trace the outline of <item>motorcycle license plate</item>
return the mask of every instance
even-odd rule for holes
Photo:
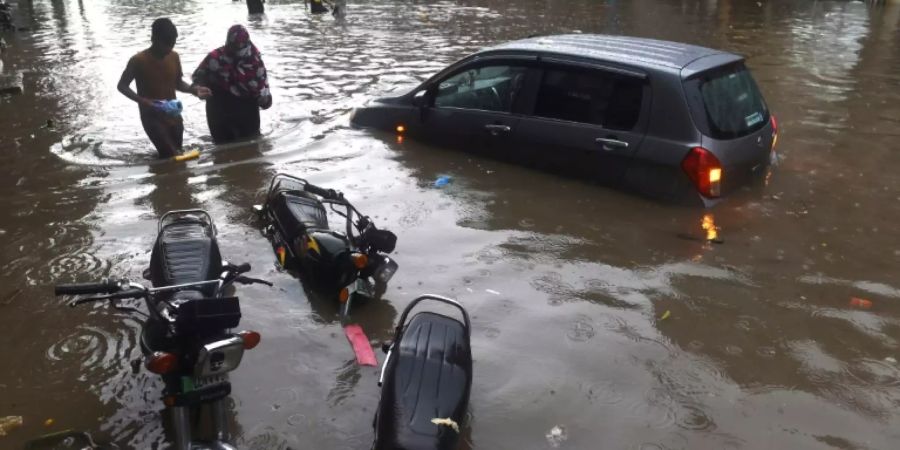
[[[192,389],[181,393],[174,396],[174,406],[193,406],[205,403],[209,403],[223,398],[227,396],[231,393],[231,386],[229,382],[225,381],[221,382],[200,387],[192,387]]]

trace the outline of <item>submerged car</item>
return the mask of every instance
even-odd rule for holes
[[[577,34],[528,38],[487,48],[456,62],[403,95],[376,99],[353,111],[350,119],[353,126],[395,132],[418,140],[450,146],[624,188],[657,198],[681,201],[703,200],[707,204],[750,182],[769,167],[777,137],[777,124],[741,55],[686,44],[632,37]]]

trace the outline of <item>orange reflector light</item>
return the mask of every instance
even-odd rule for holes
[[[772,116],[771,114],[772,136],[773,138],[772,143],[771,150],[774,150],[776,146],[778,138],[778,125],[777,120],[774,114]]]
[[[712,168],[709,172],[709,179],[710,183],[716,183],[720,181],[722,172],[721,168]]]
[[[261,336],[258,332],[252,331],[242,331],[237,334],[243,339],[243,347],[247,350],[255,348],[259,344],[261,340]]]
[[[283,267],[285,264],[286,254],[286,250],[283,246],[279,246],[276,251],[280,265]]]
[[[166,374],[171,372],[176,369],[178,363],[177,356],[174,354],[166,352],[154,352],[145,362],[145,367],[150,371],[157,374]]]
[[[174,396],[167,396],[162,399],[164,403],[167,407],[171,407],[175,406],[175,400],[176,400]]]
[[[404,133],[405,131],[406,130],[404,125],[402,124],[398,124],[396,127],[396,132],[399,133]]]
[[[360,253],[351,253],[351,259],[354,265],[358,269],[363,269],[367,266],[368,262],[367,255]]]
[[[339,299],[341,303],[345,303],[349,298],[350,294],[349,290],[346,288],[344,288],[340,290],[339,295]]]

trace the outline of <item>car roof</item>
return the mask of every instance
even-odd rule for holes
[[[592,34],[568,34],[533,37],[509,42],[480,50],[476,55],[504,51],[550,53],[614,62],[625,63],[638,68],[672,71],[679,71],[692,62],[707,56],[718,55],[729,56],[729,60],[742,59],[740,56],[714,49],[676,42],[624,36]]]

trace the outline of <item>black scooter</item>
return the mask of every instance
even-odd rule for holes
[[[451,450],[457,447],[468,405],[472,381],[471,326],[467,311],[457,301],[438,296],[426,295],[413,300],[402,313],[395,331],[394,341],[384,345],[383,350],[387,353],[379,380],[382,392],[374,422],[375,434],[373,450]],[[427,300],[441,302],[453,306],[461,312],[463,323],[456,319],[433,312],[419,312],[407,323],[407,316],[416,305]]]
[[[171,416],[174,433],[174,450],[188,450],[200,448],[217,449],[235,449],[227,441],[229,437],[226,420],[225,399],[232,389],[225,375],[238,367],[245,351],[256,347],[260,341],[260,334],[254,331],[231,332],[239,323],[241,315],[238,297],[225,296],[225,290],[233,283],[271,283],[241,275],[250,270],[249,263],[237,266],[222,261],[216,239],[216,231],[210,215],[202,210],[169,211],[159,219],[157,238],[151,256],[150,266],[143,274],[155,286],[150,288],[124,280],[108,280],[98,283],[57,285],[54,293],[59,296],[91,295],[69,301],[70,306],[96,301],[109,301],[114,308],[145,315],[140,340],[144,367],[163,378],[165,387],[162,399]],[[204,405],[210,405],[215,440],[203,443],[192,440],[189,411]],[[149,313],[119,303],[126,299],[144,299]],[[141,360],[134,361],[135,371]]]
[[[397,262],[385,255],[394,251],[397,237],[391,231],[377,229],[368,217],[363,215],[337,191],[315,186],[303,179],[284,174],[277,174],[271,181],[264,204],[253,207],[264,222],[264,232],[272,241],[282,266],[286,266],[292,262],[298,263],[307,280],[314,284],[314,288],[327,294],[335,293],[341,303],[341,315],[348,316],[352,302],[358,297],[379,298],[386,291],[388,283],[398,268]],[[345,218],[345,230],[341,232],[329,229],[325,204],[330,205],[332,211]]]

